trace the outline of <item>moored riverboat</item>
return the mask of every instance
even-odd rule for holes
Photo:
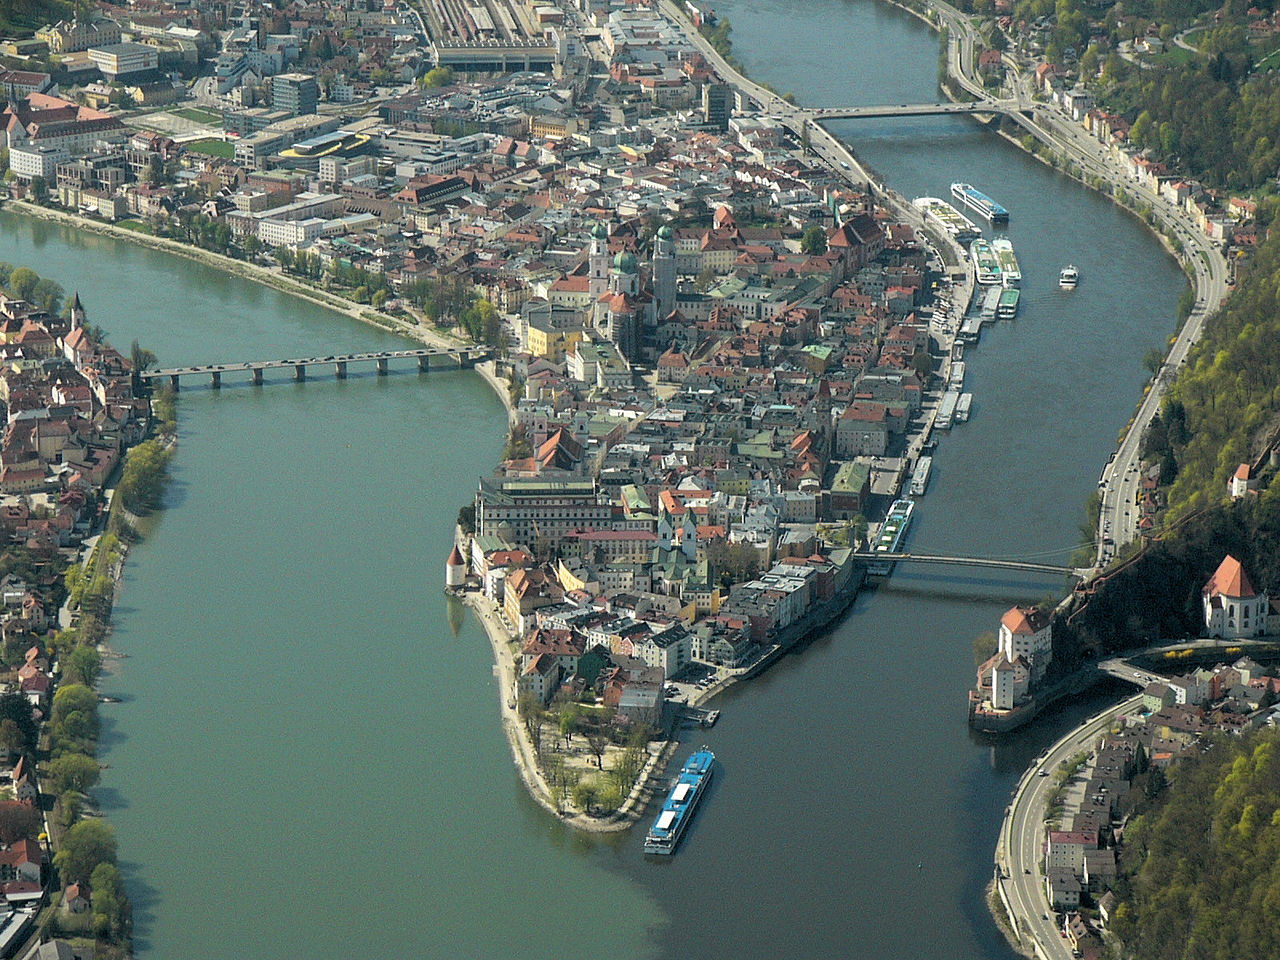
[[[934,197],[921,197],[913,200],[913,205],[924,212],[925,216],[958,240],[968,239],[980,235],[980,230],[975,224],[944,200]]]
[[[1001,283],[1001,269],[998,261],[990,244],[982,239],[977,239],[972,242],[970,249],[977,283],[981,285],[994,285]]]
[[[897,499],[891,506],[881,527],[872,552],[883,554],[897,553],[902,545],[914,511],[915,503],[908,499]],[[892,573],[895,561],[871,561],[867,567],[868,574],[874,576],[887,576]]]
[[[956,182],[951,185],[952,195],[967,207],[994,224],[1008,223],[1009,213],[1007,209],[968,183]]]
[[[661,809],[644,842],[644,851],[651,854],[670,855],[674,853],[711,779],[715,758],[711,750],[704,746],[692,754],[682,768],[676,782]]]
[[[1007,237],[998,237],[992,241],[991,246],[1000,267],[1001,281],[1006,287],[1018,286],[1022,278],[1019,264],[1016,257],[1012,243]]]
[[[1009,287],[1002,290],[997,307],[997,318],[1002,319],[1012,319],[1016,316],[1020,300],[1020,291],[1016,288]]]

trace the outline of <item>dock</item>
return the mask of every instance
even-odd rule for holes
[[[710,710],[692,706],[685,705],[680,707],[677,715],[680,720],[703,726],[708,728],[714,726],[721,712],[717,709]]]

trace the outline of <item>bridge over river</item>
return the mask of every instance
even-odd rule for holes
[[[940,565],[975,567],[1057,575],[1082,578],[1090,573],[1089,568],[1079,569],[1074,567],[1022,560],[937,554],[872,552],[855,554],[855,559],[873,563],[911,562]]]
[[[1018,100],[985,99],[973,102],[944,102],[890,105],[811,108],[794,108],[795,115],[814,121],[841,119],[883,118],[964,114],[1008,114],[1021,113],[1029,108]]]
[[[157,369],[140,373],[140,379],[147,381],[168,381],[177,390],[182,377],[206,376],[214,389],[222,387],[222,375],[227,373],[246,372],[255,386],[263,384],[265,370],[293,370],[293,380],[305,381],[308,368],[332,364],[337,378],[346,379],[349,364],[369,363],[373,365],[378,375],[387,375],[392,360],[415,359],[418,371],[425,372],[434,369],[468,369],[491,356],[491,351],[484,347],[455,349],[429,348],[335,355],[320,357],[227,363]]]

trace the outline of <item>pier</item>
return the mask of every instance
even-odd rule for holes
[[[714,710],[688,705],[681,705],[678,710],[678,716],[681,721],[687,724],[698,725],[705,727],[712,727],[719,718],[720,713],[718,709]]]
[[[166,368],[141,372],[140,379],[151,382],[167,381],[177,390],[183,377],[207,377],[211,388],[221,388],[223,375],[230,373],[247,373],[252,384],[263,385],[265,371],[283,370],[292,371],[292,380],[305,382],[309,367],[332,365],[336,379],[346,379],[350,364],[372,364],[379,376],[388,375],[392,360],[415,359],[418,372],[425,373],[432,369],[469,369],[492,356],[487,346],[461,349],[430,348],[335,355],[305,358],[240,362]]]

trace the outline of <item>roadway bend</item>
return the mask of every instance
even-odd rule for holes
[[[1010,921],[1018,942],[1035,956],[1051,960],[1070,960],[1072,954],[1066,942],[1060,936],[1048,898],[1041,870],[1045,826],[1044,814],[1048,800],[1056,788],[1052,774],[1063,762],[1078,753],[1091,751],[1096,738],[1110,727],[1117,717],[1140,707],[1143,698],[1139,694],[1095,715],[1057,741],[1024,773],[1017,786],[1001,827],[995,853],[999,892],[1010,913]]]

